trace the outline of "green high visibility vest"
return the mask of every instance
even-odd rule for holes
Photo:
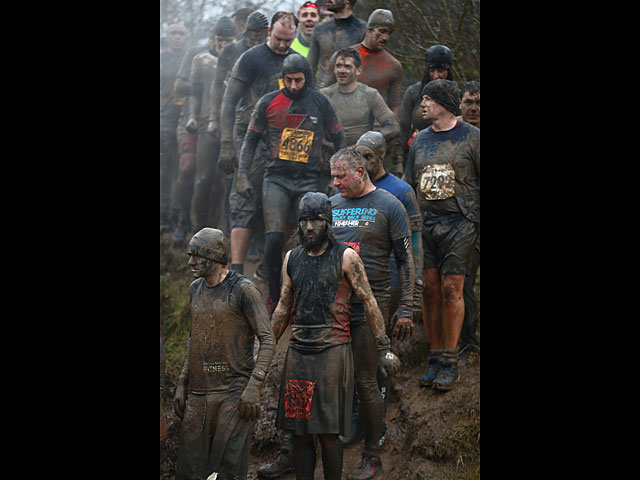
[[[308,55],[309,47],[304,46],[299,40],[297,36],[290,47],[292,49],[306,58]]]

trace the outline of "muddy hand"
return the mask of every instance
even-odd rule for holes
[[[234,150],[232,145],[223,144],[222,143],[218,161],[218,165],[224,172],[228,174],[233,173],[236,162]]]
[[[182,420],[184,416],[186,396],[186,390],[183,384],[179,383],[176,388],[173,401],[173,408],[176,416]]]
[[[251,184],[246,173],[241,173],[239,171],[236,180],[236,192],[245,198],[250,198],[251,194]]]
[[[413,327],[414,325],[412,319],[407,317],[399,318],[395,325],[393,335],[400,340],[407,338],[412,335],[413,331]]]
[[[239,401],[238,407],[241,418],[247,420],[257,420],[260,412],[260,392],[262,383],[258,381],[252,376],[244,391]]]

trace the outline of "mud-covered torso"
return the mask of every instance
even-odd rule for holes
[[[342,258],[347,246],[341,243],[329,246],[320,256],[309,256],[302,246],[296,247],[289,255],[287,271],[292,281],[294,296],[292,331],[290,344],[292,348],[306,352],[318,352],[332,346],[350,342],[350,308],[352,289],[342,272]]]
[[[329,78],[327,75],[327,69],[331,56],[339,49],[353,45],[359,42],[364,38],[366,30],[366,22],[352,15],[344,19],[333,19],[319,24],[313,29],[312,43],[309,54],[313,49],[318,61],[316,69],[317,73],[317,86],[322,87],[329,84]]]
[[[385,50],[374,51],[369,49],[361,43],[354,46],[360,54],[362,63],[362,72],[358,77],[358,81],[378,90],[378,91],[390,108],[395,111],[400,102],[400,85],[402,74],[402,67],[398,60]]]
[[[348,93],[343,93],[339,91],[339,85],[336,83],[328,87],[323,88],[319,91],[329,99],[341,123],[345,136],[345,144],[348,146],[354,145],[362,134],[373,129],[375,119],[375,114],[379,112],[385,112],[377,119],[380,124],[393,117],[392,113],[386,109],[386,105],[381,97],[375,94],[374,90],[366,85],[358,82],[356,89],[352,92]],[[381,105],[377,104],[380,102],[384,103]]]
[[[191,81],[193,85],[200,84],[201,98],[201,104],[199,120],[203,126],[210,120],[210,111],[209,107],[211,87],[216,71],[218,63],[218,57],[213,56],[211,52],[207,50],[198,54],[194,58],[191,73]]]
[[[237,117],[245,119],[248,123],[250,115],[258,100],[267,93],[278,90],[284,86],[281,71],[281,63],[293,50],[289,50],[287,54],[281,55],[274,52],[265,43],[249,49],[240,56],[229,75],[239,80],[247,87],[237,107],[236,113]]]
[[[465,122],[458,122],[455,127],[447,131],[435,132],[429,127],[419,132],[413,140],[406,163],[406,178],[414,187],[422,213],[424,222],[428,222],[430,218],[445,214],[462,214],[469,220],[476,223],[480,221],[480,130]]]
[[[339,240],[355,249],[359,254],[363,261],[368,280],[376,300],[388,300],[391,278],[389,267],[389,258],[393,251],[393,241],[410,236],[408,216],[401,202],[390,193],[381,188],[376,189],[360,198],[344,198],[337,194],[331,197],[332,213],[333,220],[332,225],[335,235]],[[352,303],[359,303],[358,299],[354,298]]]
[[[196,280],[190,285],[191,316],[189,389],[195,393],[203,393],[234,390],[244,388],[252,372],[254,363],[253,356],[254,332],[246,318],[253,310],[252,302],[256,302],[259,297],[247,294],[246,289],[256,288],[248,280],[232,270],[221,283],[213,287],[208,287],[202,278]]]
[[[285,177],[299,182],[316,183],[321,170],[321,151],[323,138],[331,135],[340,130],[340,124],[334,110],[326,97],[317,91],[309,89],[300,98],[292,99],[285,94],[284,89],[264,96],[257,105],[252,117],[249,129],[261,133],[264,140],[266,165],[266,176]]]

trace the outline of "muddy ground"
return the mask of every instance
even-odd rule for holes
[[[425,355],[428,347],[422,325],[418,325],[411,339],[400,342],[394,341],[393,350],[403,361],[403,368],[394,377],[386,419],[388,433],[382,457],[385,480],[471,480],[480,478],[480,355],[475,355],[460,367],[461,379],[451,392],[442,392],[418,387],[418,381],[426,369]],[[272,459],[278,451],[279,432],[274,427],[280,375],[288,342],[287,332],[278,344],[269,376],[262,395],[263,408],[253,436],[248,480],[259,479],[256,472],[259,465]],[[163,396],[163,406],[167,416],[169,437],[161,453],[160,480],[174,479],[178,445],[179,422],[170,407],[169,398],[182,363],[169,355],[167,363],[166,391]],[[345,448],[343,475],[345,479],[360,462],[360,444]],[[254,276],[258,263],[246,262],[245,274],[266,295],[266,283]],[[161,276],[163,269],[163,251],[165,256],[165,268],[169,263],[166,258],[174,255],[186,264],[186,256],[181,248],[179,252],[163,247],[161,241]],[[190,278],[190,271],[181,267],[168,267],[174,277]],[[319,454],[315,480],[323,479],[321,460]],[[285,480],[295,479],[294,473],[283,476]],[[479,280],[475,290],[479,301]],[[163,293],[161,291],[161,314]]]

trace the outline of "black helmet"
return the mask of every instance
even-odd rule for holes
[[[232,37],[236,35],[235,26],[232,19],[228,16],[221,16],[216,22],[213,29],[213,34],[217,36],[228,37]]]
[[[308,61],[303,55],[296,53],[292,53],[287,56],[283,61],[281,66],[282,74],[284,75],[288,73],[296,73],[300,72],[304,73],[306,82],[309,82],[311,78],[311,69],[310,65]]]
[[[262,12],[256,11],[247,16],[247,20],[245,26],[245,33],[249,30],[254,30],[267,29],[269,26],[269,22],[266,16]]]
[[[299,212],[298,219],[305,218],[319,218],[331,223],[332,221],[332,209],[330,200],[326,194],[319,192],[307,192],[300,201],[298,210]]]
[[[452,55],[451,50],[447,47],[443,45],[436,45],[431,47],[426,51],[425,56],[425,63],[428,68],[440,68],[447,69],[451,68],[452,62]]]
[[[206,227],[196,233],[191,239],[187,247],[187,254],[198,256],[209,260],[226,265],[228,258],[228,242],[222,230]]]
[[[393,15],[391,11],[386,9],[375,9],[368,18],[367,29],[373,28],[377,26],[382,26],[392,28],[394,27],[394,22]]]

